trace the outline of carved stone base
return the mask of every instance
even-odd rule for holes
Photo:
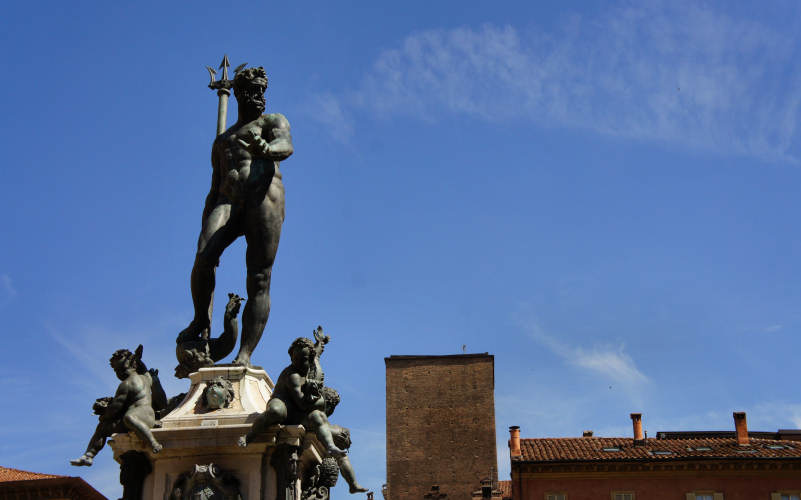
[[[194,470],[181,474],[174,483],[168,500],[241,500],[240,482],[233,474],[220,468],[214,464],[207,465],[195,465]]]
[[[153,430],[154,437],[163,445],[162,451],[156,455],[133,433],[115,434],[110,442],[116,460],[121,463],[127,452],[138,451],[151,462],[153,471],[144,478],[142,500],[184,499],[191,493],[193,498],[236,499],[238,495],[249,500],[300,500],[301,482],[306,472],[322,461],[323,449],[315,437],[301,426],[275,427],[244,448],[237,446],[238,438],[247,433],[255,417],[265,409],[273,388],[273,382],[263,369],[222,365],[202,369],[190,375],[191,386],[183,402],[162,420],[162,427]],[[279,457],[287,447],[295,450],[297,473],[288,486],[284,463]],[[233,398],[219,398],[221,385],[233,389]],[[293,499],[284,494],[290,490],[296,493]],[[230,386],[220,382],[220,377],[230,382]],[[278,497],[279,487],[284,493]]]
[[[144,479],[152,472],[152,467],[151,463],[146,455],[140,452],[131,450],[124,453],[119,457],[120,467],[120,482],[123,486],[123,493],[122,500],[141,500],[143,496]]]

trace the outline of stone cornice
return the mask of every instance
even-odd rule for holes
[[[740,460],[667,461],[653,462],[586,462],[550,463],[512,462],[512,475],[524,478],[535,479],[570,477],[605,477],[625,475],[648,476],[657,476],[696,475],[700,472],[705,474],[738,475],[751,474],[763,476],[767,473],[771,475],[797,477],[801,472],[801,459],[765,459],[748,461]]]

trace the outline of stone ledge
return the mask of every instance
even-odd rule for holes
[[[190,375],[191,386],[183,400],[171,413],[161,419],[162,429],[203,427],[209,425],[220,427],[250,423],[261,413],[265,411],[273,390],[274,384],[268,374],[261,368],[248,368],[235,365],[219,365],[200,369]],[[206,408],[202,400],[204,392],[210,381],[220,376],[232,383],[234,391],[234,397],[228,408],[212,409]]]

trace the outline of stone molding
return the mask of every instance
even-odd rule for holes
[[[740,475],[747,474],[762,475],[766,473],[773,473],[779,476],[797,476],[801,470],[801,460],[797,459],[791,460],[776,460],[744,461],[665,462],[661,463],[572,463],[552,464],[512,463],[513,473],[524,479],[536,479],[570,477],[604,477],[622,475],[673,476],[685,474],[691,475],[714,473]]]

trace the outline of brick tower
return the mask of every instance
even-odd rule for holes
[[[494,356],[485,354],[474,354],[433,356],[392,356],[385,358],[386,372],[387,464],[388,500],[422,500],[435,484],[449,500],[471,500],[471,494],[497,467],[494,401]]]

